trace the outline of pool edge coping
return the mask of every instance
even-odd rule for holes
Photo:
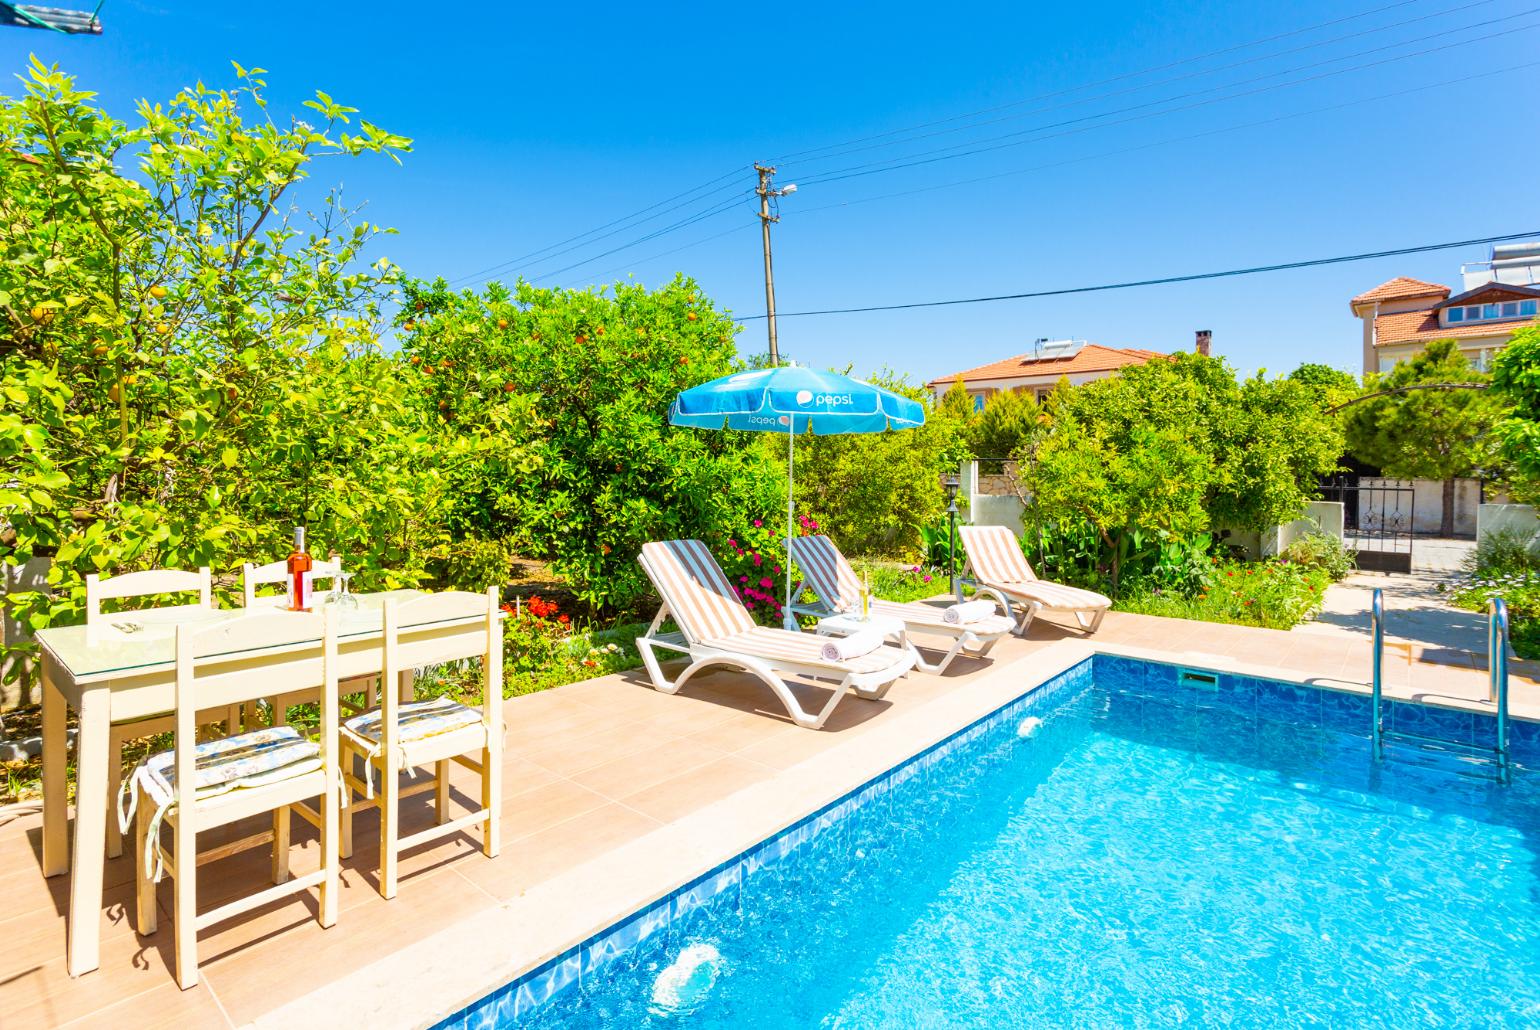
[[[1331,692],[1368,695],[1369,684],[1198,651],[1181,652],[1068,637],[1010,661],[926,705],[884,718],[884,725],[720,799],[617,848],[610,849],[504,902],[490,898],[491,906],[320,988],[275,1008],[246,1024],[253,1027],[308,1025],[321,1019],[365,1019],[368,1024],[428,1028],[528,975],[706,877],[723,864],[773,838],[989,716],[1095,655],[1102,654],[1283,682]],[[1493,707],[1471,699],[1386,690],[1388,700],[1490,714]],[[580,911],[604,915],[574,915],[573,897],[586,899]],[[464,949],[466,939],[480,942],[475,949]],[[480,890],[467,878],[465,890]]]

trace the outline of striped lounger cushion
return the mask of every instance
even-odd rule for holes
[[[1013,534],[1007,528],[998,526],[959,526],[959,533],[976,576],[981,583],[999,588],[1003,592],[1037,601],[1046,608],[1064,610],[1082,610],[1110,607],[1110,599],[1096,592],[1037,579]]]

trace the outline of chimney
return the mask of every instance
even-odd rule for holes
[[[1212,331],[1208,330],[1197,330],[1196,337],[1195,351],[1200,355],[1206,357],[1211,356]]]

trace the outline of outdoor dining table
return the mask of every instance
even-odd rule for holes
[[[49,877],[71,872],[68,920],[68,972],[75,977],[98,968],[107,820],[113,799],[109,798],[110,763],[121,760],[110,752],[110,727],[115,723],[169,714],[175,711],[175,636],[177,625],[214,623],[248,613],[243,609],[213,609],[185,606],[108,615],[98,624],[42,629],[36,635],[41,650],[43,763],[43,873]],[[409,668],[483,655],[487,652],[485,595],[467,594],[467,616],[401,625],[402,658]],[[418,596],[418,590],[354,594],[358,607],[342,609],[338,651],[340,680],[381,673],[383,606],[388,599]],[[246,661],[272,668],[275,696],[319,687],[319,637],[252,653]],[[67,835],[67,705],[78,713],[76,745],[76,812],[72,861]],[[412,690],[409,672],[398,687],[406,695]]]

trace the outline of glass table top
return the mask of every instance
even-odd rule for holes
[[[176,628],[185,625],[213,626],[258,611],[284,612],[279,606],[256,609],[208,609],[195,606],[175,606],[106,614],[97,624],[47,628],[36,632],[36,638],[77,679],[170,665],[175,661]],[[426,596],[424,590],[406,589],[354,595],[358,607],[341,609],[339,639],[344,640],[381,634],[384,606],[389,601],[403,601]],[[457,591],[448,593],[466,599],[465,607],[448,613],[441,608],[423,612],[420,618],[413,617],[409,608],[400,625],[404,628],[459,621],[485,614],[485,595]],[[298,619],[293,645],[319,641],[310,619]],[[261,650],[284,645],[270,641]],[[311,614],[324,611],[326,606],[317,606]],[[228,653],[214,651],[199,657]]]

